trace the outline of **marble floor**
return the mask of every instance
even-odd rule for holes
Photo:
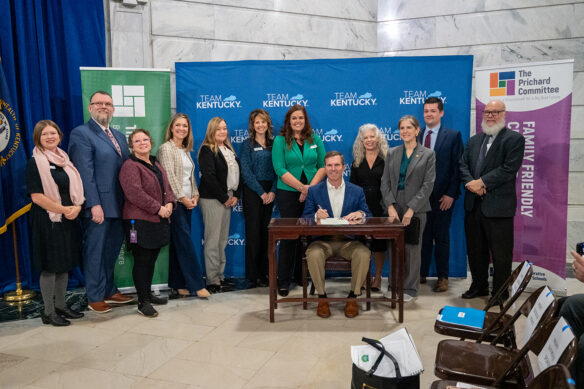
[[[179,389],[218,388],[348,388],[351,377],[350,346],[360,344],[361,336],[379,338],[405,326],[413,337],[426,370],[421,377],[421,388],[427,388],[434,379],[433,369],[436,345],[444,337],[432,332],[437,311],[446,304],[482,308],[485,299],[463,300],[458,298],[471,282],[467,279],[450,279],[450,291],[438,294],[431,292],[432,279],[421,287],[420,298],[405,307],[405,323],[397,324],[397,312],[375,303],[370,312],[362,312],[354,319],[345,318],[342,303],[331,305],[332,316],[327,319],[317,318],[314,305],[304,312],[301,304],[280,304],[275,314],[276,323],[269,323],[267,287],[213,295],[209,300],[191,299],[171,300],[168,305],[159,307],[160,316],[151,320],[137,314],[135,305],[119,307],[104,316],[88,311],[85,317],[64,328],[43,325],[39,318],[0,323],[0,388],[168,388]],[[348,279],[327,280],[329,295],[345,295]],[[568,278],[568,294],[584,293],[584,284]],[[300,294],[302,289],[296,288],[290,294]]]

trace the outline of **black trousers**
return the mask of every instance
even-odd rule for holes
[[[513,253],[514,235],[513,217],[485,217],[480,209],[480,201],[477,201],[473,210],[465,213],[465,228],[467,243],[467,251],[469,266],[472,277],[471,289],[482,290],[488,289],[488,277],[489,259],[492,258],[494,270],[493,279],[493,290],[491,294],[495,294],[511,274]]]
[[[132,272],[134,283],[137,293],[139,303],[150,302],[152,280],[155,267],[155,263],[161,248],[149,249],[134,245],[132,248],[132,252],[134,256],[134,264]]]
[[[301,280],[301,265],[302,247],[299,239],[294,240],[280,240],[278,259],[278,280],[280,285],[286,287],[291,281],[293,277],[297,280]],[[281,218],[297,218],[301,217],[305,203],[299,201],[300,192],[283,190],[278,189],[276,194]]]
[[[268,278],[268,225],[271,219],[274,204],[264,204],[260,196],[244,184],[242,202],[245,221],[246,240],[245,251],[245,270],[247,279],[254,282],[259,278],[265,280]],[[267,194],[270,190],[272,185],[272,181],[259,181]]]
[[[452,213],[452,207],[446,211],[441,211],[438,204],[436,208],[427,213],[426,225],[422,237],[421,260],[421,265],[420,276],[427,277],[432,258],[432,253],[434,248],[434,256],[436,265],[437,275],[440,278],[448,278],[449,271],[450,238],[449,236]]]

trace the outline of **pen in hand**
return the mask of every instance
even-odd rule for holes
[[[328,217],[328,213],[326,209],[325,209],[319,204],[317,204],[318,209],[316,213],[316,215],[318,219],[326,218]],[[320,211],[320,215],[319,213]]]

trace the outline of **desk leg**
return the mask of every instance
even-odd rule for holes
[[[269,232],[268,243],[268,251],[269,273],[269,295],[270,317],[270,322],[274,322],[274,311],[276,304],[277,283],[276,278],[276,243],[273,235]]]

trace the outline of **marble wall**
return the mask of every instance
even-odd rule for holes
[[[290,59],[473,54],[475,67],[500,64],[572,58],[575,64],[570,161],[568,247],[573,247],[577,241],[584,241],[584,130],[581,124],[584,120],[584,22],[584,1],[554,0],[326,0],[104,0],[110,43],[108,53],[110,65],[116,67],[149,67],[174,69],[175,61],[213,61],[259,59]],[[474,124],[474,98],[470,121]]]

